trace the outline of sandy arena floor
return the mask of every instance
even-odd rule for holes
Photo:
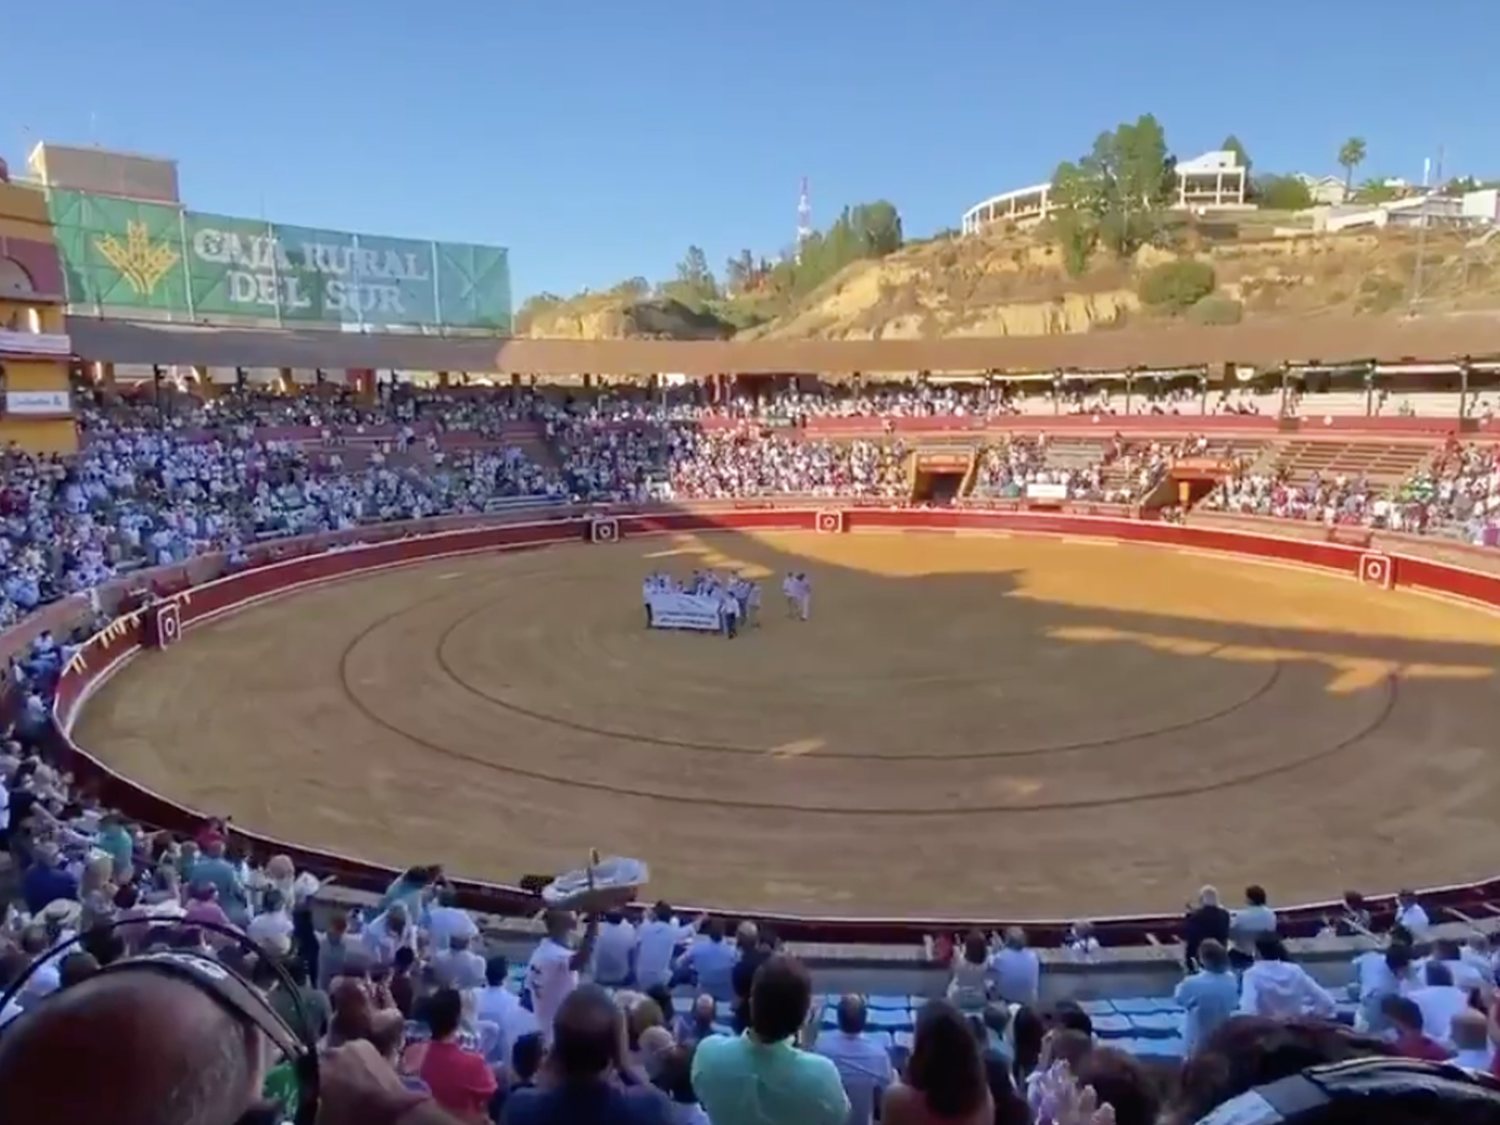
[[[442,861],[456,874],[505,880],[577,866],[591,846],[648,860],[653,894],[692,904],[852,915],[1080,916],[1177,908],[1205,880],[1235,896],[1247,881],[1263,881],[1280,903],[1493,875],[1500,867],[1499,618],[1467,606],[1291,568],[1091,542],[1009,536],[722,534],[576,546],[427,564],[289,596],[195,630],[180,647],[136,659],[89,703],[76,730],[80,742],[155,789],[258,830],[395,864]],[[736,640],[645,630],[639,579],[656,566],[683,574],[702,564],[770,575],[764,624]],[[795,567],[814,578],[814,620],[788,621],[778,595],[780,573]]]

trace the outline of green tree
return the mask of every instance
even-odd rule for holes
[[[1272,176],[1259,177],[1255,182],[1254,195],[1260,206],[1266,209],[1296,211],[1312,207],[1314,202],[1308,185],[1294,176]]]
[[[1169,155],[1163,128],[1150,113],[1098,136],[1090,153],[1075,164],[1066,162],[1054,173],[1053,194],[1055,204],[1080,214],[1053,224],[1054,236],[1058,238],[1070,270],[1081,270],[1095,243],[1102,243],[1120,258],[1128,257],[1156,236],[1175,191],[1175,160]]]
[[[1238,164],[1246,170],[1247,183],[1249,182],[1252,164],[1245,148],[1235,134],[1229,134],[1220,146],[1221,150],[1234,152]]]
[[[1176,313],[1184,311],[1212,293],[1216,283],[1215,271],[1209,263],[1189,258],[1163,263],[1148,270],[1138,279],[1137,292],[1143,304],[1150,308]]]
[[[903,238],[901,219],[895,207],[887,201],[879,200],[845,208],[826,231],[815,232],[801,243],[795,255],[789,253],[776,266],[761,274],[768,277],[769,288],[787,298],[799,297],[818,287],[854,261],[881,257],[900,248]]]
[[[645,277],[637,276],[621,282],[610,290],[610,295],[629,300],[640,300],[648,297],[651,291],[651,286]]]
[[[882,257],[900,249],[903,242],[903,231],[899,213],[893,204],[885,200],[878,200],[871,203],[857,205],[848,213],[850,228],[857,238],[861,248],[861,257]]]
[[[1360,203],[1377,204],[1390,201],[1399,197],[1401,193],[1399,189],[1381,180],[1368,179],[1353,192],[1352,201]]]
[[[1440,195],[1452,197],[1461,196],[1465,193],[1480,190],[1480,182],[1472,176],[1464,176],[1451,179],[1440,189]]]
[[[1067,272],[1076,278],[1084,273],[1099,239],[1099,224],[1105,205],[1100,181],[1072,162],[1063,162],[1053,173],[1051,200],[1056,209],[1049,219],[1049,233],[1060,249]]]
[[[727,259],[725,271],[725,288],[728,293],[740,293],[753,286],[755,271],[755,261],[751,251],[745,247],[738,255]]]
[[[695,245],[689,247],[683,259],[677,266],[675,279],[664,284],[661,288],[663,294],[694,309],[700,309],[708,302],[717,298],[719,294],[717,282],[707,263],[706,255],[701,247]]]
[[[1356,136],[1348,139],[1340,148],[1338,154],[1338,162],[1345,170],[1345,185],[1348,190],[1352,185],[1352,179],[1354,171],[1366,158],[1367,153],[1365,139]]]

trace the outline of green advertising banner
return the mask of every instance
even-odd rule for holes
[[[429,242],[284,225],[59,190],[49,196],[71,304],[104,311],[158,310],[201,321],[230,317],[252,317],[285,323],[484,328],[503,333],[511,329],[511,304],[507,253],[503,248]]]
[[[187,310],[188,294],[182,247],[180,211],[172,207],[73,192],[54,191],[50,198],[50,209],[70,303],[126,309],[170,311]]]

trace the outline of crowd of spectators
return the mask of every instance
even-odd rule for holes
[[[1365,524],[1371,521],[1377,496],[1375,490],[1365,478],[1341,474],[1328,479],[1315,472],[1307,481],[1295,482],[1276,474],[1246,473],[1227,480],[1201,502],[1204,509],[1232,514],[1321,521],[1328,524]]]
[[[1251,1088],[1319,1063],[1402,1056],[1495,1073],[1497,959],[1485,937],[1438,937],[1420,903],[1406,893],[1391,926],[1378,935],[1356,895],[1328,928],[1365,942],[1353,965],[1354,1028],[1335,1023],[1340,998],[1290,955],[1264,890],[1253,886],[1233,913],[1206,887],[1184,925],[1186,974],[1174,992],[1186,1015],[1187,1058],[1180,1068],[1149,1064],[1101,1041],[1083,1006],[1047,1000],[1042,959],[1019,930],[942,943],[948,987],[918,1011],[910,1045],[892,1051],[872,1034],[869,1000],[857,991],[836,999],[830,1025],[807,969],[762,926],[680,918],[669,905],[549,913],[519,977],[482,921],[460,908],[439,867],[410,868],[378,900],[355,908],[287,857],[244,854],[223,822],[210,822],[191,838],[151,830],[110,809],[41,753],[48,697],[70,650],[96,623],[65,639],[42,634],[8,672],[22,707],[0,750],[0,988],[30,976],[0,1017],[0,1120],[273,1121],[289,1116],[304,1091],[295,1065],[263,1059],[234,1015],[162,973],[129,971],[133,957],[191,953],[243,975],[271,1009],[323,1047],[322,1120],[333,1122],[740,1125],[904,1125],[1191,1123]],[[257,538],[451,511],[479,511],[495,499],[519,495],[741,497],[769,492],[900,497],[908,487],[899,443],[808,441],[747,410],[741,426],[706,431],[692,425],[692,404],[621,398],[571,407],[526,393],[497,400],[427,398],[373,408],[258,402],[253,396],[165,420],[153,405],[89,409],[84,452],[68,460],[6,452],[0,496],[0,626],[55,596],[85,589],[129,568],[217,549],[236,556]],[[1393,499],[1357,478],[1293,484],[1244,474],[1210,503],[1234,512],[1421,526],[1486,522],[1500,482],[1494,448],[1455,445]],[[1203,454],[1207,439],[1107,444],[1096,465],[1049,468],[1047,437],[1015,437],[982,455],[976,487],[992,495],[1018,495],[1030,483],[1064,483],[1081,496],[1109,497],[1108,467],[1133,495],[1150,488],[1175,458]],[[498,434],[509,421],[539,422],[557,459],[550,465],[502,442],[451,451],[432,439],[436,428]],[[328,432],[315,447],[257,437],[264,425],[300,425]],[[353,448],[342,441],[363,426],[397,425],[390,447]],[[901,410],[970,409],[960,395],[903,398]],[[1068,940],[1076,959],[1097,957],[1100,944],[1081,923]],[[849,395],[837,409],[859,411],[868,400]],[[249,946],[224,938],[217,925],[242,932]]]
[[[391,393],[376,404],[362,405],[339,393],[288,398],[256,392],[236,392],[203,402],[185,395],[82,400],[82,451],[70,458],[33,456],[11,448],[0,455],[0,628],[53,599],[90,588],[137,568],[220,551],[239,562],[260,540],[442,514],[479,513],[518,499],[604,501],[743,498],[769,494],[901,500],[910,493],[906,448],[899,439],[832,441],[813,437],[796,422],[814,415],[903,417],[921,414],[1006,413],[1016,406],[997,389],[911,384],[785,390],[715,402],[701,385],[670,388],[654,393],[613,390],[571,398],[520,388]],[[1481,543],[1493,542],[1500,502],[1500,465],[1493,445],[1453,445],[1428,470],[1388,494],[1357,475],[1293,480],[1266,473],[1235,475],[1202,503],[1206,510],[1450,534]],[[984,498],[1019,497],[1032,485],[1062,486],[1070,499],[1128,504],[1148,494],[1175,459],[1206,439],[1098,442],[1095,456],[1056,456],[1048,436],[1018,433],[981,454],[973,493]],[[1068,412],[1107,409],[1111,398],[1067,393]],[[287,425],[315,432],[312,439],[277,438]],[[1167,391],[1152,409],[1175,409],[1182,395]],[[734,425],[702,426],[707,414],[739,419]],[[1220,407],[1249,410],[1231,396]],[[535,438],[516,441],[518,423]]]
[[[1183,923],[1185,972],[1174,994],[1185,1013],[1186,1057],[1180,1065],[1140,1059],[1102,1039],[1084,1005],[1047,999],[1044,962],[1020,930],[933,943],[928,955],[950,965],[947,990],[918,1009],[909,1042],[894,1046],[880,1034],[865,994],[817,997],[809,970],[762,925],[682,918],[665,902],[641,911],[618,896],[583,918],[564,908],[544,912],[542,938],[513,966],[484,920],[461,908],[440,867],[413,867],[359,907],[282,854],[260,860],[239,850],[224,822],[209,821],[191,838],[146,829],[109,809],[48,762],[23,730],[0,745],[0,828],[11,888],[0,936],[0,988],[24,981],[0,1018],[0,1120],[47,1120],[238,1121],[252,1104],[268,1108],[262,1121],[289,1120],[306,1089],[294,1063],[261,1053],[235,1016],[161,972],[131,971],[164,956],[193,955],[240,975],[279,1018],[320,1043],[322,1121],[558,1125],[858,1125],[939,1122],[969,1125],[1149,1125],[1195,1121],[1249,1089],[1315,1065],[1356,1058],[1429,1060],[1488,1074],[1496,1073],[1496,955],[1482,933],[1461,941],[1441,936],[1418,900],[1406,891],[1380,934],[1357,894],[1326,928],[1359,941],[1348,989],[1328,989],[1289,953],[1265,890],[1252,886],[1232,913],[1207,886]],[[108,1057],[92,1082],[57,1083],[58,1067]],[[1081,922],[1067,940],[1076,961],[1100,957],[1099,944]],[[53,659],[45,645],[31,654],[39,666]],[[1353,1002],[1353,1027],[1335,1017]]]
[[[1500,523],[1500,445],[1459,444],[1455,442],[1449,444],[1430,470],[1418,474],[1403,484],[1392,501],[1392,522],[1398,529],[1421,531],[1440,528],[1452,530],[1470,542],[1485,543]]]
[[[1202,501],[1201,509],[1235,514],[1318,521],[1330,525],[1356,525],[1405,533],[1450,535],[1477,545],[1493,546],[1500,523],[1500,445],[1451,442],[1431,464],[1394,488],[1380,488],[1364,475],[1311,473],[1305,480],[1292,480],[1286,472],[1241,472],[1226,480]]]
[[[1111,456],[1108,450],[1097,461],[1086,467],[1049,465],[1049,440],[1047,434],[1025,435],[1017,434],[998,444],[990,446],[981,455],[974,485],[975,495],[1005,499],[1022,497],[1030,485],[1047,485],[1067,489],[1067,496],[1082,499],[1103,497],[1103,468]]]

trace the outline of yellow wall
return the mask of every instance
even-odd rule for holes
[[[10,299],[0,298],[0,327],[6,326],[13,313],[21,313],[18,323],[21,331],[29,331],[26,313],[28,309],[35,309],[39,315],[41,333],[49,334],[62,334],[66,333],[65,310],[62,305],[42,301],[30,302],[20,299]]]
[[[0,184],[0,236],[51,243],[54,239],[45,197],[41,191],[16,185]],[[0,417],[0,442],[12,442],[29,451],[71,453],[78,449],[77,427],[73,418],[39,418],[5,415]],[[6,388],[14,391],[67,390],[69,385],[67,360],[23,359],[4,360]],[[39,316],[41,333],[62,334],[66,332],[65,310],[59,305],[38,301],[0,299],[0,326],[8,323],[13,312],[22,312],[19,322],[22,332],[31,330],[25,310],[35,308]]]
[[[20,448],[30,452],[71,454],[77,451],[79,444],[76,424],[71,418],[51,418],[41,419],[7,416],[0,419],[0,442],[7,443],[13,442]]]
[[[4,362],[7,390],[24,391],[47,391],[67,389],[68,385],[67,368],[56,361],[44,360],[11,359]]]
[[[41,190],[14,184],[0,184],[0,235],[51,243],[54,239],[45,197]]]

